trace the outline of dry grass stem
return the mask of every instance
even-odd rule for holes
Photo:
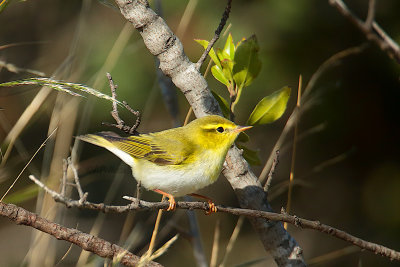
[[[236,242],[241,229],[244,221],[245,216],[240,216],[237,221],[236,225],[228,243],[223,259],[219,267],[225,267],[226,263],[227,260],[232,250],[235,243]]]
[[[220,220],[218,219],[215,226],[213,242],[212,250],[211,252],[210,267],[216,267],[217,265],[218,256],[219,252],[219,248],[220,230]]]
[[[295,170],[295,163],[297,148],[298,125],[298,120],[296,120],[294,128],[293,148],[292,153],[291,165],[289,181],[288,195],[286,209],[287,212],[290,213],[292,198],[293,183]],[[301,101],[302,80],[302,76],[300,74],[299,78],[296,109],[300,109]],[[284,228],[287,229],[288,224],[284,222]]]

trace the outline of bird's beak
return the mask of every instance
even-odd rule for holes
[[[249,129],[253,127],[254,126],[239,126],[233,131],[239,133]]]

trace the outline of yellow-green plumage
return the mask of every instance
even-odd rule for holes
[[[104,132],[96,134],[92,134],[76,137],[82,140],[105,148],[114,153],[132,168],[133,176],[147,189],[151,190],[158,189],[174,196],[180,196],[191,193],[216,181],[219,175],[228,150],[240,132],[250,127],[241,127],[219,116],[212,115],[197,119],[185,126],[154,133],[144,134],[137,136],[122,137],[110,132]]]

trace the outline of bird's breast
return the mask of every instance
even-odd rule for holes
[[[181,196],[192,193],[202,188],[215,182],[219,175],[225,158],[216,158],[214,153],[206,151],[196,159],[180,165],[158,165],[143,159],[134,159],[134,163],[132,169],[133,176],[148,190],[158,189],[175,196]]]

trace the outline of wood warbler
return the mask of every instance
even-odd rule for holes
[[[194,120],[185,126],[154,133],[141,134],[137,136],[121,137],[111,132],[102,132],[95,134],[90,134],[76,137],[79,139],[105,148],[116,155],[132,168],[132,173],[135,179],[143,185],[146,189],[154,191],[168,197],[170,204],[168,210],[175,210],[176,203],[174,198],[192,193],[216,181],[221,171],[228,150],[232,145],[240,132],[253,127],[251,126],[241,127],[220,116],[212,115]],[[204,197],[209,200],[210,211],[216,211],[214,204],[208,198]]]

